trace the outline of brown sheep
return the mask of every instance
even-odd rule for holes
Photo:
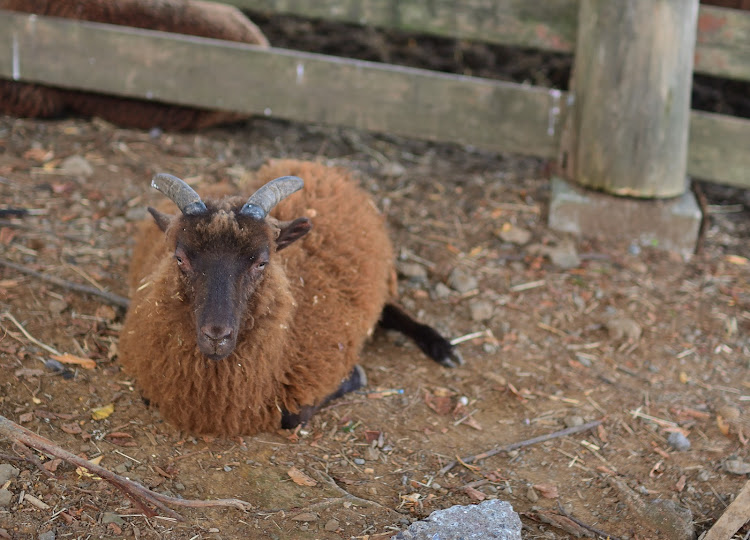
[[[155,221],[142,224],[134,251],[129,278],[132,299],[120,337],[120,359],[126,371],[135,377],[146,398],[158,407],[164,417],[182,429],[202,434],[243,435],[297,425],[307,420],[322,403],[365,384],[362,370],[356,365],[363,344],[379,321],[384,328],[396,328],[414,339],[423,351],[446,367],[462,362],[459,354],[431,327],[418,323],[388,301],[394,298],[395,279],[393,250],[383,218],[368,195],[354,183],[346,171],[310,162],[287,160],[267,164],[256,174],[259,185],[284,174],[304,177],[304,189],[290,196],[302,183],[285,177],[260,189],[246,203],[244,197],[232,196],[204,201],[180,180],[163,174],[171,183],[156,186],[176,202],[183,214],[164,214],[175,206],[165,201],[157,210],[150,208]],[[287,197],[267,218],[268,210]],[[260,203],[271,193],[274,201]],[[312,228],[313,232],[297,243]]]
[[[247,43],[268,47],[268,41],[259,29],[235,7],[215,3],[189,0],[0,0],[0,9],[28,13],[127,26]],[[0,80],[0,113],[24,117],[50,118],[70,113],[86,116],[97,116],[120,126],[146,129],[157,127],[167,130],[193,129],[242,120],[248,116],[235,113],[169,105],[160,103],[57,88],[17,81]]]

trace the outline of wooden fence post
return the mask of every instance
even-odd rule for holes
[[[581,185],[619,195],[666,198],[681,195],[686,189],[687,150],[693,63],[699,0],[581,0],[575,58],[571,87],[575,101],[562,150],[562,165],[567,177]]]

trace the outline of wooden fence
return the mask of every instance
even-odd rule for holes
[[[146,30],[0,11],[0,77],[61,87],[178,104],[273,116],[298,121],[332,124],[431,140],[454,142],[496,151],[556,158],[560,153],[562,127],[568,116],[572,95],[558,90],[281,49],[264,49],[248,45]],[[579,0],[475,0],[470,2],[399,0],[228,0],[229,4],[251,10],[293,14],[571,53],[575,43],[579,6]],[[690,176],[750,188],[750,120],[694,111],[690,115],[687,171]],[[750,14],[736,10],[704,6],[700,9],[694,71],[750,81]]]

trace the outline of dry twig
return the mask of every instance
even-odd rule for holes
[[[155,507],[164,514],[174,519],[182,521],[182,516],[167,506],[171,505],[195,508],[221,507],[232,507],[247,511],[253,507],[250,503],[237,499],[198,500],[182,499],[168,496],[151,491],[138,483],[116,474],[100,466],[96,465],[65,450],[46,438],[40,436],[0,415],[0,434],[19,447],[30,447],[45,454],[59,458],[75,466],[84,468],[107,481],[122,491],[141,508],[144,513],[149,516],[155,516],[158,512],[150,507]]]
[[[44,274],[23,266],[4,259],[0,259],[0,265],[52,284],[65,289],[85,294],[96,296],[104,300],[108,303],[120,307],[127,308],[130,300],[124,297],[88,286],[68,281],[52,276]]]
[[[750,518],[750,482],[749,480],[738,494],[735,499],[726,509],[722,515],[706,534],[703,540],[721,540],[732,537]]]
[[[495,455],[499,453],[507,452],[553,439],[579,433],[599,426],[603,421],[597,420],[578,426],[568,428],[552,433],[540,436],[527,440],[495,448],[476,455],[452,461],[438,471],[438,474],[444,475],[460,462],[464,464],[469,464]]]

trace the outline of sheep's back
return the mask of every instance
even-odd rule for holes
[[[295,175],[304,179],[306,187],[280,204],[272,214],[279,220],[290,220],[303,216],[310,217],[314,227],[306,237],[279,253],[291,285],[297,306],[292,328],[294,336],[294,351],[298,356],[298,364],[290,375],[292,399],[304,404],[316,402],[335,390],[357,361],[364,343],[379,319],[384,305],[391,295],[390,286],[393,273],[393,251],[384,219],[369,195],[357,185],[348,172],[316,163],[290,160],[273,161],[259,170],[257,176],[258,185],[282,175]]]

